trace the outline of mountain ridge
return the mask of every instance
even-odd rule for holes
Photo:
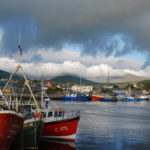
[[[0,70],[0,78],[7,79],[9,79],[11,74],[13,74],[8,72],[7,72],[3,70]],[[14,80],[18,80],[22,78],[18,75],[14,75],[13,78]]]
[[[51,78],[49,81],[54,82],[61,83],[65,83],[70,82],[74,83],[78,85],[80,84],[80,77],[72,75],[61,75],[63,76],[59,76]],[[84,78],[81,78],[81,84],[84,85],[95,85],[99,83],[94,82]]]
[[[111,77],[110,75],[109,79],[109,83],[117,84],[120,83],[137,82],[146,80],[150,80],[150,78],[142,77],[143,76],[139,76],[132,74],[128,73],[123,76],[119,76]],[[99,79],[88,79],[91,80],[98,83],[108,83],[108,77],[102,77],[104,76],[100,77]]]
[[[110,83],[114,84],[123,83],[134,82],[138,82],[148,80],[150,80],[150,78],[143,77],[135,75],[128,73],[123,76],[110,77],[109,80]],[[62,75],[56,76],[50,79],[47,78],[47,81],[50,81],[60,83],[64,83],[71,82],[78,85],[80,84],[80,77],[78,76],[66,74],[64,75]],[[91,79],[81,78],[81,84],[84,85],[91,85],[104,84],[108,83],[108,77],[101,77],[98,79]],[[8,79],[10,77],[10,73],[2,70],[0,70],[0,78]],[[12,78],[16,80],[22,79],[21,78],[21,76],[17,75],[16,75]]]

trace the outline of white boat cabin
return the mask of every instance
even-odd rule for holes
[[[64,113],[65,110],[62,108],[49,108],[47,109],[43,109],[41,112],[43,116],[43,117],[45,120],[46,121],[50,121],[51,120],[52,121],[61,120],[64,116],[65,111]]]
[[[44,122],[57,121],[62,120],[75,118],[75,117],[79,116],[80,112],[81,111],[66,111],[62,108],[46,108],[48,109],[44,109],[41,111],[42,117],[43,115]]]

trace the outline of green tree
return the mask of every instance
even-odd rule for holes
[[[103,93],[112,93],[112,89],[104,88],[100,91]]]

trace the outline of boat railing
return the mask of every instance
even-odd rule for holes
[[[64,111],[64,115],[62,116],[64,120],[65,119],[72,119],[80,116],[80,111],[78,110],[74,111]]]

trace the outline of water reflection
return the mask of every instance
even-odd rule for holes
[[[150,102],[145,102],[147,103],[97,103],[71,104],[67,104],[63,106],[71,108],[69,109],[73,109],[77,108],[81,110],[81,119],[79,123],[79,126],[77,136],[76,146],[78,150],[114,150],[149,150],[150,148]]]
[[[48,140],[46,141],[41,141],[40,143],[39,150],[76,150],[76,147],[74,142],[70,142],[58,141]]]
[[[58,103],[59,106],[67,109],[74,110],[76,109],[81,110],[81,117],[78,128],[77,134],[77,138],[75,143],[70,142],[52,141],[41,141],[40,145],[39,150],[150,150],[150,102],[143,103],[73,103]]]

